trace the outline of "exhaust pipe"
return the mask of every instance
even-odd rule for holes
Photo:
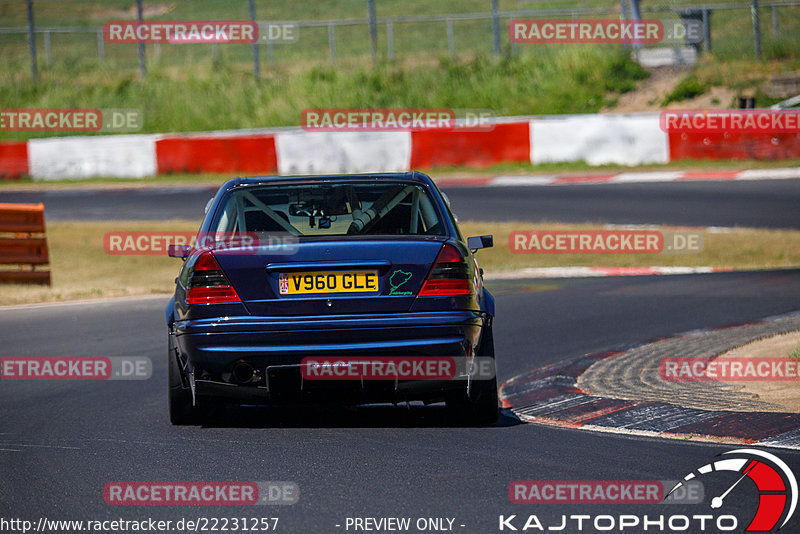
[[[253,366],[248,363],[244,362],[239,362],[233,367],[232,372],[232,377],[235,382],[239,384],[244,384],[248,383],[253,380],[254,374],[254,370]]]

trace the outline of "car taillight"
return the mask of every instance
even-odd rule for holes
[[[186,303],[190,305],[197,304],[212,304],[241,302],[240,298],[225,276],[211,251],[205,251],[199,255],[194,264],[185,297]]]
[[[439,253],[428,277],[425,281],[418,296],[449,296],[468,295],[473,292],[473,284],[468,265],[460,251],[453,245],[445,243]]]

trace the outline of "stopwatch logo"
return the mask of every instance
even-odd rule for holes
[[[783,517],[780,528],[787,524],[795,511],[798,499],[798,484],[793,472],[781,459],[769,453],[753,449],[737,449],[720,454],[726,457],[703,466],[688,474],[669,491],[667,497],[687,481],[720,472],[735,472],[741,475],[726,491],[712,499],[710,505],[712,509],[718,509],[722,507],[726,498],[745,478],[749,478],[757,487],[759,503],[756,513],[746,530],[748,532],[762,532],[771,531]]]

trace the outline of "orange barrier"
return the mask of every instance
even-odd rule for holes
[[[36,270],[37,266],[49,264],[49,257],[45,234],[44,207],[42,203],[36,204],[0,204],[0,261],[0,266],[19,265],[17,270],[4,269],[0,270],[0,283],[23,283],[51,285],[50,270]]]
[[[29,162],[29,158],[27,142],[0,142],[0,180],[7,180],[18,179],[25,175],[30,175]]]

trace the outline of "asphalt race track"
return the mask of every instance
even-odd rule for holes
[[[777,180],[773,181],[733,182],[690,182],[522,187],[453,187],[444,189],[459,217],[465,220],[498,221],[511,220],[531,221],[588,222],[693,226],[739,226],[773,228],[800,227],[800,180]]]
[[[774,228],[800,227],[800,180],[790,180],[728,182],[724,181],[521,187],[477,187],[447,186],[443,188],[460,218],[464,220],[498,221],[509,220],[683,225],[688,226],[739,226]],[[162,220],[176,218],[201,220],[206,203],[216,192],[215,188],[192,186],[158,187],[111,189],[54,190],[39,192],[0,192],[0,202],[44,202],[47,220]]]
[[[516,514],[515,526],[520,530],[529,514],[536,514],[545,527],[561,525],[561,514],[711,514],[707,500],[729,487],[706,485],[707,503],[695,505],[520,505],[509,502],[508,485],[514,480],[676,480],[735,446],[606,434],[521,423],[508,414],[488,429],[449,426],[440,407],[365,407],[350,411],[331,409],[285,410],[246,408],[219,413],[203,427],[172,427],[167,418],[164,297],[0,309],[0,356],[148,356],[153,362],[153,378],[144,381],[66,382],[2,381],[0,390],[0,516],[36,521],[41,517],[78,520],[279,517],[278,532],[355,532],[344,528],[348,517],[452,518],[454,532],[474,533],[499,532],[498,516]],[[500,381],[541,366],[600,351],[616,350],[690,330],[752,321],[800,309],[800,270],[702,275],[488,282],[497,299],[495,339]],[[798,181],[768,182],[506,188],[453,188],[446,190],[462,219],[594,220],[702,225],[800,227]],[[300,502],[291,506],[110,506],[104,502],[103,487],[109,481],[184,481],[188,480],[295,481],[300,489]],[[49,220],[108,218],[109,212],[127,220],[147,203],[146,218],[199,217],[210,191],[196,191],[185,203],[179,194],[147,190],[134,194],[105,193],[89,202],[84,193],[0,194],[0,202],[45,200]],[[741,518],[737,532],[743,531],[757,504],[755,486],[742,484],[725,502],[723,511]],[[800,452],[773,450],[796,474],[800,477]],[[798,513],[782,531],[800,532]]]
[[[578,505],[515,505],[508,502],[508,484],[515,480],[674,480],[732,447],[605,434],[519,423],[507,416],[490,428],[448,427],[439,407],[371,407],[352,412],[305,412],[244,409],[217,417],[205,427],[172,428],[167,419],[163,299],[150,299],[79,305],[7,309],[0,312],[4,355],[91,356],[150,356],[155,367],[152,379],[144,381],[80,382],[4,382],[0,392],[0,467],[4,482],[0,490],[0,509],[5,517],[64,519],[156,518],[174,520],[184,517],[278,516],[282,532],[337,532],[349,516],[455,517],[459,532],[496,532],[499,514],[533,514],[558,526],[560,514],[586,512]],[[759,273],[560,281],[555,288],[541,291],[530,282],[494,283],[497,296],[496,346],[501,381],[527,369],[579,355],[704,326],[741,322],[795,310],[800,294],[800,272]],[[107,506],[102,497],[105,482],[128,480],[290,480],[300,485],[300,502],[294,506],[250,507]],[[777,451],[795,472],[800,472],[800,453]],[[708,508],[671,505],[669,513],[706,513]],[[734,513],[747,514],[750,500],[726,503]],[[664,512],[658,505],[633,505],[633,511]],[[588,513],[610,513],[608,506],[592,505]],[[797,517],[785,528],[791,533],[800,527]],[[616,505],[620,512],[631,513],[630,506]]]

